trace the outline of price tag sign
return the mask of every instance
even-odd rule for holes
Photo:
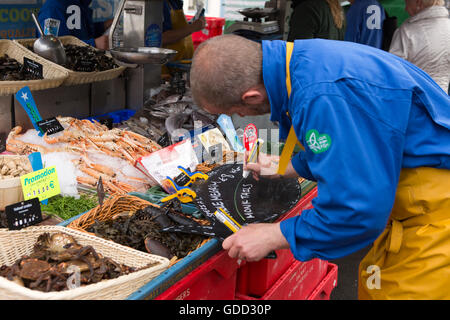
[[[40,204],[38,198],[34,198],[29,200],[20,202],[12,205],[6,206],[5,209],[7,220],[9,230],[18,230],[42,222],[42,216]]]
[[[26,57],[24,57],[24,62],[23,67],[25,71],[26,72],[31,74],[37,77],[42,79],[43,77],[43,68],[42,64],[36,62]]]
[[[60,123],[55,117],[49,119],[38,121],[37,124],[42,131],[43,132],[48,134],[46,135],[51,135],[64,130],[64,128]]]
[[[54,196],[60,194],[60,187],[55,165],[51,167],[45,168],[40,170],[29,173],[20,177],[21,181],[24,198],[26,200],[37,197],[42,201]]]

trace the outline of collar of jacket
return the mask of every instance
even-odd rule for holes
[[[443,6],[432,6],[425,9],[424,9],[415,15],[409,18],[409,23],[415,22],[419,20],[433,18],[449,17],[449,13],[447,8]]]
[[[271,108],[271,113],[270,120],[278,122],[280,131],[279,135],[282,140],[286,139],[291,126],[291,122],[289,118],[286,114],[288,110],[288,100],[286,84],[286,46],[284,41],[278,40],[273,41],[262,41],[263,60],[263,64],[262,68],[264,85],[267,93]]]

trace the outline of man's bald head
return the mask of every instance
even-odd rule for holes
[[[212,38],[201,44],[197,49],[193,58],[190,76],[190,83],[194,100],[201,106],[207,105],[222,109],[225,111],[234,106],[243,105],[242,97],[244,93],[250,89],[263,84],[262,73],[262,49],[259,43],[234,35],[224,35]]]

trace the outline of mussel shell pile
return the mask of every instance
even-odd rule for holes
[[[198,223],[194,220],[172,210],[165,210],[149,206],[150,207],[134,212],[123,212],[122,214],[116,215],[115,219],[107,221],[96,221],[87,231],[94,233],[98,236],[135,249],[153,254],[162,256],[170,259],[174,257],[181,258],[185,257],[189,252],[195,250],[207,237],[199,235],[175,233],[171,232],[162,232],[161,229],[179,223]]]
[[[105,55],[105,51],[99,50],[94,49],[88,46],[79,46],[70,44],[66,44],[64,47],[66,52],[67,60],[65,67],[71,70],[79,72],[99,72],[117,68],[118,66],[113,59]]]
[[[0,56],[0,81],[18,81],[39,80],[43,78],[31,73],[27,72],[26,71],[21,63],[14,59],[9,57],[6,53],[2,56]]]
[[[68,69],[77,72],[99,72],[114,69],[119,67],[112,58],[107,56],[103,50],[99,50],[88,46],[81,46],[70,44],[64,45],[67,61],[63,66]],[[34,51],[33,46],[28,44],[27,49]]]
[[[80,285],[86,285],[99,282],[108,279],[113,279],[139,270],[138,269],[117,263],[110,258],[104,257],[91,246],[80,246],[72,236],[62,233],[55,233],[51,235],[47,232],[39,236],[31,254],[18,259],[14,264],[10,266],[4,265],[0,267],[0,276],[12,281],[22,286],[32,289],[44,292],[69,290],[72,283],[69,278],[74,274],[74,269],[80,270]],[[150,267],[150,265],[144,267]]]

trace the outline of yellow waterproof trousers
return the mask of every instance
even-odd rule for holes
[[[387,227],[374,243],[372,248],[360,263],[358,290],[359,299],[424,299],[428,300],[450,299],[450,170],[425,167],[410,169],[402,169],[393,209]]]

